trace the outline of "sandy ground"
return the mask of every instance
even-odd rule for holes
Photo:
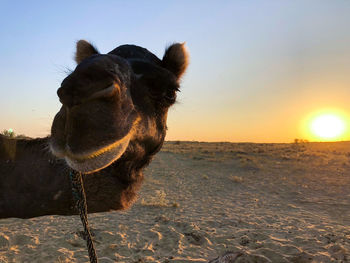
[[[123,212],[115,212],[95,214],[89,216],[94,235],[100,262],[206,262],[228,251],[240,251],[244,254],[235,262],[350,262],[350,142],[336,143],[278,144],[199,143],[193,142],[168,142],[145,172],[146,179],[138,200],[130,210]],[[82,227],[78,217],[47,216],[28,220],[12,219],[0,220],[0,262],[89,262],[82,234]]]

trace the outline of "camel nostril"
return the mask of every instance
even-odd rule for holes
[[[57,90],[57,94],[61,103],[65,106],[70,107],[74,106],[78,104],[79,104],[77,100],[75,100],[73,96],[72,96],[65,90],[62,87]]]

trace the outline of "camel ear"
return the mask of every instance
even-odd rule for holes
[[[77,63],[78,64],[83,60],[88,57],[95,54],[99,54],[99,53],[95,47],[88,42],[84,40],[79,40],[76,45],[76,49],[75,60]]]
[[[181,76],[182,76],[186,69],[188,65],[189,61],[189,56],[184,43],[175,43],[168,47],[166,50],[162,60],[162,66],[167,69],[173,73],[174,73],[178,80]]]

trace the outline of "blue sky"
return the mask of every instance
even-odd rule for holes
[[[305,118],[314,112],[324,109],[334,109],[344,112],[344,116],[350,115],[350,33],[350,1],[344,1],[55,1],[0,1],[0,130],[12,128],[17,132],[33,136],[49,135],[51,122],[60,105],[55,92],[65,76],[67,68],[74,69],[75,64],[73,60],[75,41],[85,39],[95,44],[101,53],[106,53],[119,45],[128,43],[143,46],[162,58],[165,46],[173,42],[186,42],[192,61],[183,80],[178,103],[170,110],[168,124],[168,139],[178,140],[284,142],[303,137],[301,126]],[[350,139],[348,135],[342,139]]]

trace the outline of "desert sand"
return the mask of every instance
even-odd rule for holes
[[[90,214],[89,218],[100,262],[206,262],[228,251],[244,253],[235,262],[350,262],[350,142],[285,144],[219,143],[177,142],[167,142],[151,164],[145,171],[145,181],[137,201],[129,211]],[[78,216],[47,216],[31,219],[0,219],[0,262],[88,262],[88,257],[82,233],[82,226]]]

